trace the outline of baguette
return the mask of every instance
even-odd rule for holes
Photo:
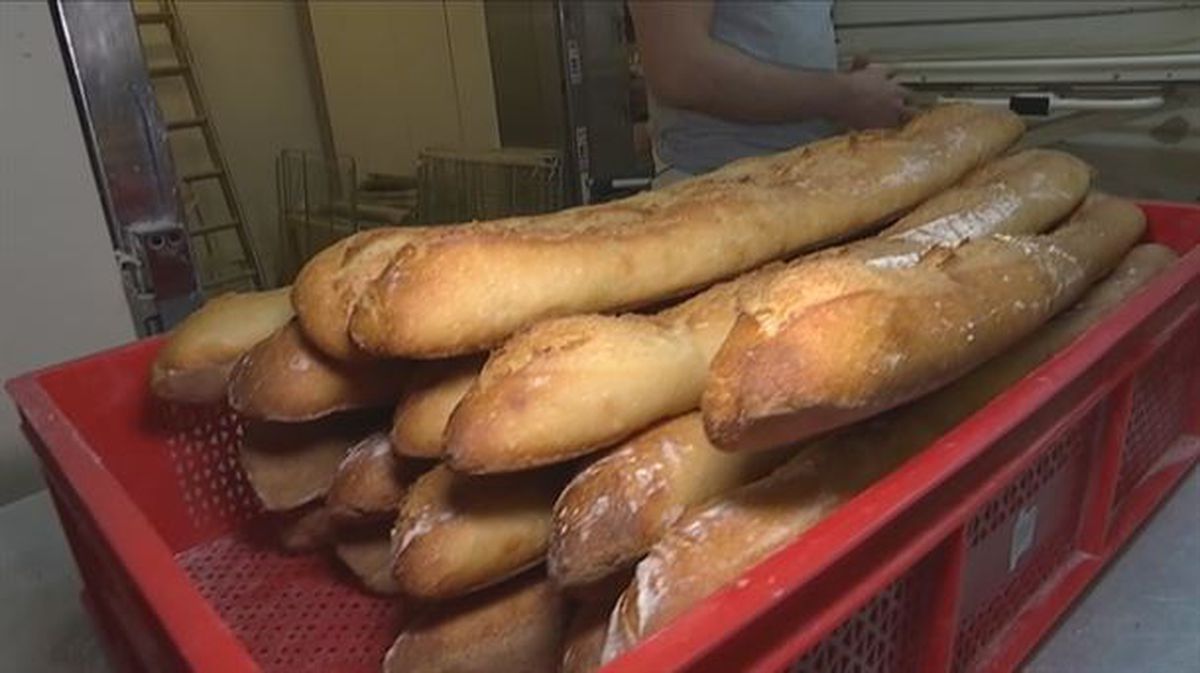
[[[1041,233],[1071,212],[1085,197],[1094,172],[1086,163],[1067,153],[1045,149],[1029,149],[989,162],[973,172],[952,188],[928,200],[881,233],[884,238],[897,237],[918,242],[951,245],[998,232],[1012,235]]]
[[[399,459],[394,455],[386,433],[378,432],[370,435],[351,448],[337,467],[324,502],[334,519],[342,524],[367,524],[394,519],[401,499],[417,468],[413,462]]]
[[[536,571],[484,591],[452,602],[431,606],[406,627],[386,654],[383,666],[384,673],[492,673],[499,670],[508,673],[549,673],[557,669],[565,610],[563,600],[551,584]]]
[[[489,358],[477,380],[451,415],[445,434],[446,460],[457,470],[468,473],[504,472],[564,461],[616,443],[655,421],[694,409],[699,401],[711,356],[717,350],[734,318],[737,292],[768,277],[782,266],[773,265],[717,286],[655,316],[576,316],[545,321],[514,337]]]
[[[1015,141],[1023,129],[1019,118],[1005,110],[949,104],[926,111],[901,129],[864,132],[826,140],[773,156],[741,160],[707,175],[620,201],[544,215],[446,228],[403,247],[358,299],[350,319],[350,337],[362,348],[373,355],[429,358],[468,353],[488,348],[525,326],[550,317],[644,305],[697,288],[806,249],[867,232],[944,189]]]
[[[610,620],[604,655],[606,661],[625,651],[827,516],[830,512],[926,446],[1078,337],[1170,264],[1176,255],[1162,246],[1151,244],[1134,248],[1108,278],[1091,290],[1077,306],[1052,320],[1017,346],[947,387],[917,401],[866,422],[808,443],[797,456],[771,475],[689,513],[673,527],[638,566],[634,580],[619,600]]]
[[[563,469],[555,469],[485,477],[470,477],[454,473],[442,464],[414,481],[402,502],[392,535],[395,552],[393,569],[397,582],[405,594],[424,599],[444,599],[462,595],[509,578],[543,560],[550,535],[552,505],[568,476]]]
[[[693,412],[666,422],[638,436],[577,474],[563,491],[554,507],[554,524],[548,556],[549,574],[562,587],[585,586],[635,563],[689,507],[765,475],[791,455],[789,451],[743,452],[734,453],[718,451],[707,439],[699,413]]]
[[[424,368],[413,385],[405,394],[396,409],[391,437],[392,447],[398,455],[422,458],[438,458],[444,454],[444,437],[449,418],[477,377],[482,363],[478,358],[468,358]]]
[[[306,341],[296,321],[292,321],[252,348],[239,359],[231,374],[228,389],[228,400],[231,407],[247,417],[262,420],[296,422],[316,419],[337,411],[388,406],[399,398],[406,363],[394,361],[385,362],[345,363],[327,358]]]
[[[592,673],[600,668],[608,618],[615,604],[616,596],[613,595],[604,600],[593,600],[580,603],[572,614],[563,637],[563,653],[559,673]]]
[[[361,585],[369,591],[382,595],[393,595],[400,592],[391,571],[391,545],[389,537],[384,530],[372,535],[343,536],[334,547],[335,554],[339,560],[357,579]]]
[[[291,319],[292,309],[288,299],[289,287],[272,291],[223,294],[207,302],[171,331],[151,366],[151,390],[158,397],[174,401],[201,404],[213,404],[224,400],[227,380],[236,360],[245,352]]]
[[[736,320],[738,294],[754,294],[784,266],[774,265],[717,286],[655,316],[581,316],[545,321],[515,336],[488,360],[478,381],[456,409],[446,433],[449,463],[460,471],[479,473],[519,469],[569,458],[614,443],[654,422],[698,407],[709,365]],[[1042,232],[1071,211],[1086,195],[1092,169],[1068,154],[1046,150],[1029,150],[988,163],[954,187],[929,200],[885,232],[916,241],[899,245],[923,245],[929,241],[951,244],[992,233],[1022,234]]]
[[[286,552],[309,552],[332,544],[336,538],[336,525],[326,508],[318,503],[312,503],[282,514],[275,521],[275,531],[280,545]]]
[[[249,482],[265,509],[271,511],[287,511],[323,497],[333,482],[339,464],[363,434],[360,416],[334,418],[302,424],[286,424],[248,421],[238,452],[238,459]]]
[[[291,293],[291,301],[304,334],[318,349],[331,358],[350,361],[369,358],[350,339],[348,329],[352,309],[368,283],[379,275],[398,251],[422,235],[423,229],[406,227],[375,229],[354,234],[322,250],[304,265],[298,274]]]
[[[992,236],[972,240],[954,249],[897,239],[877,240],[814,256],[779,273],[755,295],[743,297],[740,315],[713,362],[701,405],[707,430],[715,444],[726,449],[761,449],[804,439],[878,413],[937,388],[1014,343],[1078,297],[1097,278],[1108,272],[1144,231],[1144,216],[1134,204],[1111,197],[1093,194],[1060,229],[1042,236]]]

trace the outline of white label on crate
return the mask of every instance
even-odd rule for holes
[[[1009,558],[1009,571],[1014,570],[1021,558],[1029,549],[1032,545],[1035,535],[1037,515],[1037,505],[1031,505],[1020,510],[1017,515],[1013,530]]]

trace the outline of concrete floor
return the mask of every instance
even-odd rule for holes
[[[1025,673],[1200,673],[1200,470],[1193,470],[1172,496],[1055,631],[1024,669]]]
[[[1200,673],[1200,471],[1194,471],[1142,532],[1023,669],[1027,673]],[[97,638],[78,600],[79,580],[47,495],[44,491],[0,508],[0,665],[0,670],[27,673],[100,673],[111,671]]]
[[[0,508],[0,654],[0,670],[27,673],[45,673],[67,671],[82,673],[103,673],[111,670],[97,636],[79,600],[80,581],[47,492],[43,490]]]

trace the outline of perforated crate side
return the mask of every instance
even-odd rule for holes
[[[1075,547],[1089,471],[1093,465],[1108,404],[1099,404],[1068,429],[1030,466],[998,495],[986,504],[967,524],[963,591],[958,629],[953,658],[953,671],[971,671],[989,645],[1006,629],[1029,601],[1067,561]]]
[[[165,639],[152,615],[146,612],[144,605],[134,594],[126,569],[116,557],[107,541],[83,512],[75,494],[52,472],[47,474],[49,490],[55,506],[59,513],[62,530],[72,551],[82,582],[81,599],[105,641],[111,657],[123,666],[125,671],[177,671],[185,668],[176,651]]]
[[[1134,378],[1131,409],[1122,455],[1115,496],[1118,505],[1177,438],[1185,431],[1189,413],[1195,413],[1195,409],[1189,409],[1189,387],[1198,354],[1195,333],[1200,326],[1194,318],[1174,335],[1173,340],[1162,348]]]
[[[788,673],[905,673],[916,670],[922,640],[917,636],[926,625],[932,599],[933,568],[927,558],[886,587],[791,666]]]
[[[251,521],[263,511],[238,461],[238,448],[244,436],[246,421],[227,408],[161,403],[155,410],[174,469],[174,477],[192,523],[198,529],[232,531],[182,551],[175,557],[199,591],[265,672],[377,672],[384,653],[399,631],[400,606],[397,600],[364,594],[353,577],[341,570],[333,559],[319,553],[289,555],[279,550],[264,528]]]
[[[265,672],[287,673],[378,673],[384,653],[401,629],[402,605],[396,598],[365,595],[350,576],[322,554],[288,555],[252,534],[253,525],[237,533],[218,538],[176,556],[200,592]]]
[[[242,431],[240,419],[223,405],[201,406],[163,402],[150,395],[147,373],[162,341],[153,338],[37,373],[38,384],[54,404],[61,423],[68,424],[76,436],[83,439],[81,450],[116,480],[120,488],[174,553],[224,534],[258,513],[259,506],[237,463],[237,448]],[[64,488],[74,490],[78,485],[64,483]]]
[[[261,512],[262,508],[238,461],[238,449],[243,438],[245,420],[224,405],[203,406],[156,402],[155,415],[169,455],[174,479],[183,500],[190,523],[198,530],[232,530]]]

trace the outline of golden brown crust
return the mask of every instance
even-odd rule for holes
[[[541,561],[544,557],[550,534],[551,508],[568,475],[559,468],[483,477],[472,477],[454,473],[443,464],[421,476],[410,487],[401,505],[393,532],[395,555],[393,570],[403,592],[419,598],[442,599],[462,595],[505,579]]]
[[[1143,243],[1130,250],[1117,268],[1101,283],[1092,288],[1071,310],[1060,322],[1069,325],[1074,321],[1091,320],[1098,320],[1100,316],[1112,309],[1178,260],[1178,254],[1166,246],[1155,243]],[[1094,319],[1081,314],[1096,315]]]
[[[383,664],[383,673],[492,673],[499,670],[508,673],[551,673],[557,669],[565,614],[563,600],[539,572],[531,572],[484,591],[451,602],[431,606],[406,627],[389,650]]]
[[[413,241],[430,233],[428,229],[409,227],[388,227],[361,232],[343,239],[323,250],[306,263],[297,276],[291,295],[291,300],[305,334],[319,350],[330,357],[340,360],[360,360],[368,357],[349,339],[348,328],[352,308],[369,282],[379,276],[394,254]]]
[[[680,519],[638,565],[634,578],[615,606],[609,625],[602,660],[611,660],[663,626],[690,607],[829,514],[846,499],[831,470],[844,463],[836,461],[806,462],[797,459],[765,479],[752,483]],[[706,558],[701,559],[698,552],[705,552]]]
[[[605,598],[581,602],[575,609],[569,621],[563,640],[563,650],[559,673],[592,673],[600,668],[607,622],[616,600],[617,593]]]
[[[1012,235],[1041,233],[1065,216],[1082,201],[1087,192],[1093,173],[1092,168],[1079,159],[1063,152],[1044,149],[1029,149],[997,159],[981,166],[952,188],[926,201],[900,220],[882,232],[882,237],[894,237],[921,242],[953,244],[999,231]]]
[[[548,571],[559,586],[570,587],[590,584],[633,565],[688,508],[735,487],[761,477],[788,457],[787,451],[730,453],[717,450],[706,438],[699,412],[693,412],[663,423],[640,434],[576,475],[563,491],[554,506],[554,526],[548,557]]]
[[[450,461],[457,469],[478,473],[504,471],[562,460],[617,442],[653,422],[698,406],[709,364],[738,317],[738,294],[752,296],[784,267],[773,264],[707,290],[654,316],[579,316],[546,321],[514,336],[490,358],[479,380],[454,415],[447,434]],[[1045,150],[1030,150],[990,162],[956,186],[929,200],[886,232],[902,240],[855,244],[855,250],[869,249],[878,256],[908,254],[914,245],[949,244],[992,233],[1016,234],[1043,231],[1064,216],[1085,196],[1091,172],[1086,164],[1066,154]]]
[[[331,514],[339,523],[362,524],[393,519],[407,487],[419,468],[415,463],[396,457],[392,451],[389,439],[385,433],[377,431],[352,447],[337,467],[324,502]]]
[[[399,588],[395,581],[391,571],[391,546],[390,539],[386,531],[379,531],[372,535],[341,536],[334,548],[335,554],[341,562],[356,578],[361,585],[367,590],[380,595],[393,595],[399,593]]]
[[[414,379],[396,408],[391,435],[392,447],[398,455],[421,458],[440,458],[444,452],[444,437],[450,416],[477,378],[483,363],[481,358],[472,357],[424,364],[414,375]]]
[[[646,317],[630,315],[621,317],[579,316],[542,323],[513,338],[491,358],[452,416],[446,431],[446,459],[457,470],[469,473],[507,472],[567,460],[613,443],[666,414],[680,413],[693,407],[702,389],[707,362],[686,333]],[[669,376],[673,385],[663,386],[659,379],[644,374],[655,370]],[[576,395],[566,395],[562,384],[568,381],[578,382]]]
[[[210,300],[171,331],[151,366],[151,391],[160,398],[189,403],[208,404],[224,401],[226,382],[236,360],[254,345],[267,337],[293,316],[288,296],[290,289],[285,287],[274,291],[224,294]]]
[[[297,509],[281,514],[274,523],[280,546],[287,552],[309,552],[332,544],[336,538],[337,528],[327,509],[321,504],[311,503]]]
[[[700,178],[617,202],[545,215],[451,228],[402,248],[358,300],[350,320],[351,338],[365,350],[378,355],[431,358],[480,350],[541,319],[591,311],[608,311],[647,303],[694,289],[810,247],[869,230],[947,186],[1012,143],[1022,133],[1021,121],[1006,111],[965,106],[943,106],[922,114],[900,130],[867,132],[831,139],[777,155],[740,161]]]
[[[229,405],[243,415],[255,419],[292,422],[316,419],[337,411],[388,406],[399,398],[408,364],[401,361],[387,361],[348,363],[333,360],[323,355],[305,339],[296,321],[292,321],[252,348],[239,359],[229,379],[228,394]]]
[[[238,454],[239,461],[251,485],[265,509],[273,511],[289,510],[323,497],[332,483],[339,464],[364,433],[363,417],[357,416],[337,417],[304,424],[290,424],[248,421]]]
[[[954,249],[892,239],[888,254],[880,255],[877,241],[814,256],[781,272],[756,295],[743,298],[742,313],[713,363],[702,403],[707,433],[719,447],[749,449],[784,445],[872,415],[938,387],[1007,347],[1078,297],[1089,284],[1112,268],[1144,230],[1144,218],[1134,205],[1109,197],[1093,196],[1086,201],[1066,225],[1048,235],[1023,237],[995,236],[973,240]]]
[[[673,527],[638,566],[636,576],[618,602],[606,637],[605,658],[610,660],[654,632],[823,519],[837,507],[920,450],[1075,339],[1176,258],[1160,246],[1140,246],[1129,253],[1110,277],[1091,290],[1077,306],[1052,320],[1012,350],[992,360],[951,385],[912,404],[801,446],[796,457],[771,475],[689,513]]]

